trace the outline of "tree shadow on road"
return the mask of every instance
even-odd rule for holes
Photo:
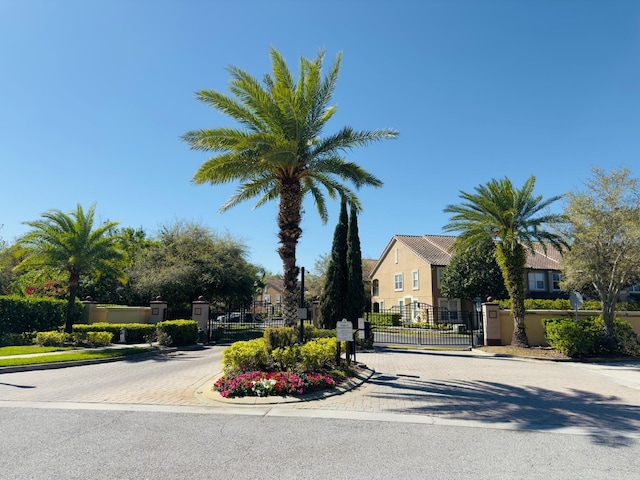
[[[426,381],[407,376],[378,376],[374,375],[369,382],[386,386],[389,393],[375,394],[379,398],[400,400],[397,405],[410,405],[390,410],[396,413],[423,414],[432,416],[494,423],[508,422],[523,430],[548,430],[565,427],[579,427],[593,432],[591,436],[594,441],[602,445],[617,446],[632,444],[628,434],[640,432],[640,406],[621,403],[619,398],[576,389],[565,392],[556,391],[538,387],[523,387],[485,381]],[[618,437],[612,431],[622,433]]]

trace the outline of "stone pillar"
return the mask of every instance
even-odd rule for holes
[[[151,314],[150,315],[149,322],[154,324],[166,320],[167,302],[162,300],[159,295],[154,301],[150,301]]]
[[[83,323],[89,324],[94,323],[92,320],[92,315],[93,309],[97,306],[98,302],[93,300],[91,296],[87,296],[82,302],[84,304],[83,317]]]
[[[484,345],[490,346],[501,345],[501,331],[499,309],[499,304],[491,302],[482,303],[484,340]]]
[[[205,298],[201,296],[197,300],[192,302],[192,319],[198,323],[199,330],[206,332],[208,331],[209,323],[209,302],[203,299]]]

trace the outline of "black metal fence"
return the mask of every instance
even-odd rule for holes
[[[253,339],[262,337],[265,329],[269,327],[284,326],[281,305],[264,302],[256,302],[252,304],[235,306],[217,307],[211,304],[208,331],[209,341],[222,343]],[[305,325],[312,325],[311,320],[305,320]]]
[[[374,335],[374,344],[405,344],[450,347],[471,347],[477,342],[476,336],[481,333],[482,324],[480,312],[472,311],[456,311],[415,302],[401,307],[396,307],[366,314],[366,321],[370,322]]]

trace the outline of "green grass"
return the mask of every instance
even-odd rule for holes
[[[149,348],[132,347],[130,348],[99,350],[75,351],[67,354],[45,355],[35,357],[19,358],[12,358],[0,359],[0,367],[7,366],[12,366],[29,365],[51,363],[74,361],[111,358],[134,355],[149,351]]]
[[[71,350],[75,347],[45,347],[33,345],[31,346],[12,346],[0,347],[0,356],[6,356],[27,354],[46,353],[60,351]]]

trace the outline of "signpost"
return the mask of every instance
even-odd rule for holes
[[[583,299],[582,295],[578,292],[575,291],[570,294],[570,298],[569,298],[571,306],[574,308],[575,312],[575,318],[577,321],[578,317],[578,311],[580,307],[581,307],[583,303]]]
[[[353,342],[353,323],[343,318],[339,323],[338,321],[336,325],[337,339],[337,363],[339,366],[340,360],[340,342],[344,341],[349,342]],[[346,353],[347,357],[347,364],[350,364],[349,350],[348,348]]]

